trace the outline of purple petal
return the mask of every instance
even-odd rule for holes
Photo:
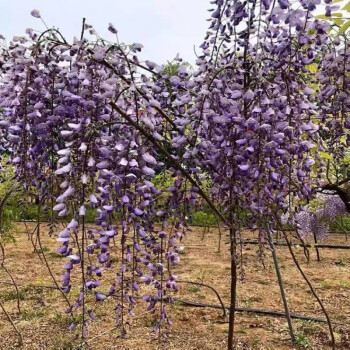
[[[102,300],[106,299],[106,295],[101,293],[95,293],[95,300],[99,302],[100,301],[104,301]]]
[[[31,15],[36,18],[40,18],[41,16],[39,10],[35,9],[31,11]]]

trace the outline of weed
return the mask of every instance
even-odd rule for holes
[[[49,255],[53,258],[65,258],[65,256],[59,253],[54,252],[50,252]]]
[[[54,349],[61,350],[73,350],[82,349],[84,348],[80,347],[79,348],[75,345],[73,340],[67,339],[57,339],[53,345],[54,345]]]
[[[33,320],[34,319],[43,317],[45,315],[44,312],[40,311],[28,311],[26,310],[21,312],[22,318],[27,321]]]
[[[346,320],[347,316],[346,318],[346,315],[342,314],[336,314],[338,315],[334,315],[333,318],[338,321],[342,321]]]
[[[72,323],[74,323],[76,325],[81,324],[83,319],[81,314],[77,314],[72,317],[68,315],[66,315],[62,313],[56,312],[54,316],[54,318],[55,322],[65,328],[66,328]]]
[[[320,287],[323,288],[328,288],[332,287],[333,283],[332,282],[328,280],[325,280],[320,282]]]
[[[328,280],[324,280],[320,282],[320,287],[323,288],[331,288],[335,287],[350,288],[350,283],[346,281],[340,281]]]
[[[204,279],[208,276],[212,274],[212,271],[207,269],[200,269],[198,275],[197,275],[198,280],[202,283],[204,283]]]
[[[177,301],[175,301],[174,305],[176,309],[181,310],[185,309],[184,308],[183,304],[181,302]]]
[[[118,259],[116,257],[112,257],[110,260],[111,265],[112,264],[117,263]]]
[[[343,259],[339,259],[335,261],[335,265],[339,266],[343,266],[342,267],[346,265],[345,261]]]
[[[297,333],[296,336],[296,342],[299,346],[306,347],[309,345],[309,341],[305,334],[301,333]]]
[[[313,335],[317,333],[318,333],[319,329],[316,324],[310,321],[302,321],[302,329],[304,334],[307,335]]]
[[[43,245],[42,249],[38,250],[39,253],[43,253],[51,251],[50,250],[48,247],[44,246]]]
[[[346,288],[350,288],[350,283],[346,281],[340,281],[339,283],[341,287]]]
[[[16,300],[17,299],[17,295],[16,291],[11,291],[0,295],[4,301]],[[21,300],[25,300],[26,298],[26,294],[24,290],[20,290],[18,294],[19,299]]]
[[[258,283],[262,285],[267,285],[270,283],[267,281],[259,280]]]
[[[248,304],[250,304],[254,302],[258,302],[262,300],[261,298],[257,297],[249,297],[245,299],[242,299],[242,302]]]

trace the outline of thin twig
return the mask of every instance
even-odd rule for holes
[[[309,280],[302,269],[293,251],[292,247],[286,234],[283,232],[284,237],[287,243],[289,251],[297,268],[308,285],[310,290],[316,299],[322,310],[327,320],[327,322],[331,337],[332,349],[335,350],[335,340],[331,321],[329,317],[328,313],[325,308],[322,301],[321,300],[318,296],[310,281]]]
[[[50,266],[48,262],[42,246],[40,235],[40,202],[38,206],[37,227],[37,236],[40,249],[42,255],[46,266],[49,273],[53,281],[57,288],[61,293],[62,295],[69,307],[71,307],[70,301],[68,299],[66,295],[61,288],[60,288],[56,279],[54,276]]]
[[[286,296],[281,272],[279,267],[278,260],[275,247],[273,243],[271,231],[268,225],[267,224],[267,229],[269,244],[273,259],[279,286],[282,300],[284,307],[285,313],[287,320],[290,335],[292,343],[296,343],[296,339],[295,337],[292,323],[289,309]]]
[[[216,295],[219,301],[223,311],[223,317],[227,317],[225,316],[227,315],[225,306],[219,293],[213,287],[203,283],[190,281],[178,280],[175,281],[178,283],[184,283],[201,286],[211,289]]]

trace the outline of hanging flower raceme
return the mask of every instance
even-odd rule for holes
[[[154,146],[117,111],[109,104],[117,98],[117,106],[133,120],[148,123],[152,136],[162,140],[166,131],[157,108],[162,105],[152,93],[153,86],[148,78],[136,76],[134,63],[135,57],[121,57],[128,47],[120,47],[107,53],[105,45],[91,45],[86,39],[76,40],[70,45],[60,38],[55,30],[49,30],[37,41],[33,42],[30,38],[17,45],[10,45],[2,57],[6,63],[2,66],[0,100],[3,111],[1,125],[2,148],[11,151],[12,163],[16,166],[18,178],[26,188],[37,192],[40,205],[52,207],[53,211],[51,219],[55,221],[69,216],[73,217],[63,231],[59,232],[57,239],[61,246],[56,250],[67,257],[61,282],[63,292],[69,295],[72,288],[80,288],[80,293],[69,313],[77,309],[87,310],[84,306],[91,301],[90,294],[99,302],[121,291],[122,297],[117,298],[116,317],[124,334],[136,301],[135,295],[139,294],[140,284],[153,285],[155,292],[149,295],[149,310],[159,309],[159,327],[170,323],[162,300],[172,291],[177,291],[176,278],[169,272],[179,261],[177,242],[183,236],[184,224],[180,203],[185,195],[177,181],[166,202],[152,181],[163,165]],[[119,266],[116,279],[108,284],[102,283],[104,271],[112,266],[112,258],[117,259]],[[96,227],[87,229],[85,217],[90,209],[96,212]],[[83,312],[83,337],[87,336],[87,327],[90,314]],[[170,207],[175,229],[168,234],[168,220]],[[80,286],[72,283],[72,275],[81,276]],[[138,52],[142,46],[134,44],[131,49]],[[111,252],[111,247],[117,241],[118,250]],[[33,16],[40,16],[37,11],[33,11]]]

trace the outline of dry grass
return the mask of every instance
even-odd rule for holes
[[[67,332],[68,317],[61,313],[66,307],[59,292],[52,289],[33,287],[40,285],[53,285],[45,267],[39,260],[25,234],[23,224],[18,224],[17,244],[6,246],[7,256],[6,262],[21,286],[21,314],[17,315],[15,295],[11,286],[0,284],[0,298],[23,334],[24,342],[23,349],[33,350],[38,349],[76,349],[76,344],[73,340],[75,332]],[[343,324],[334,326],[338,349],[350,349],[350,250],[320,250],[322,261],[317,263],[315,251],[311,249],[311,262],[307,264],[301,248],[296,248],[296,255],[324,303],[333,321]],[[299,344],[291,345],[288,339],[288,331],[285,319],[275,317],[237,313],[236,334],[237,349],[329,349],[329,338],[326,324],[301,321],[293,321]],[[164,348],[169,349],[225,350],[228,325],[221,316],[221,310],[189,307],[177,303],[167,308],[174,323]],[[222,253],[217,253],[217,231],[213,228],[201,242],[202,229],[195,227],[185,240],[185,250],[176,272],[179,279],[203,282],[212,286],[218,291],[227,305],[229,304],[229,256],[224,243]],[[89,330],[90,348],[98,350],[107,349],[128,349],[137,350],[160,349],[164,347],[156,342],[151,342],[154,323],[151,316],[144,309],[144,303],[140,302],[136,308],[132,328],[125,341],[118,338],[118,330],[111,331],[99,336],[103,332],[113,328],[113,299],[95,305],[96,322],[91,323]],[[265,251],[265,270],[259,260],[256,246],[248,246],[243,249],[243,260],[244,272],[238,286],[238,306],[271,310],[283,310],[276,278],[269,251]],[[286,247],[278,247],[277,250],[291,312],[310,316],[323,318],[320,308],[312,296],[293,263]],[[206,288],[182,284],[178,298],[211,304],[218,304],[215,295]],[[18,349],[16,336],[4,315],[0,312],[0,350]],[[49,249],[46,253],[51,267],[59,280],[64,260],[54,253],[57,243],[54,238],[49,238],[43,231],[43,245]],[[338,236],[327,239],[327,243],[341,244],[346,243],[343,236]],[[0,281],[8,283],[8,278],[0,270]],[[113,279],[113,269],[104,277]],[[252,238],[251,233],[245,233]],[[79,293],[73,289],[73,294]]]

